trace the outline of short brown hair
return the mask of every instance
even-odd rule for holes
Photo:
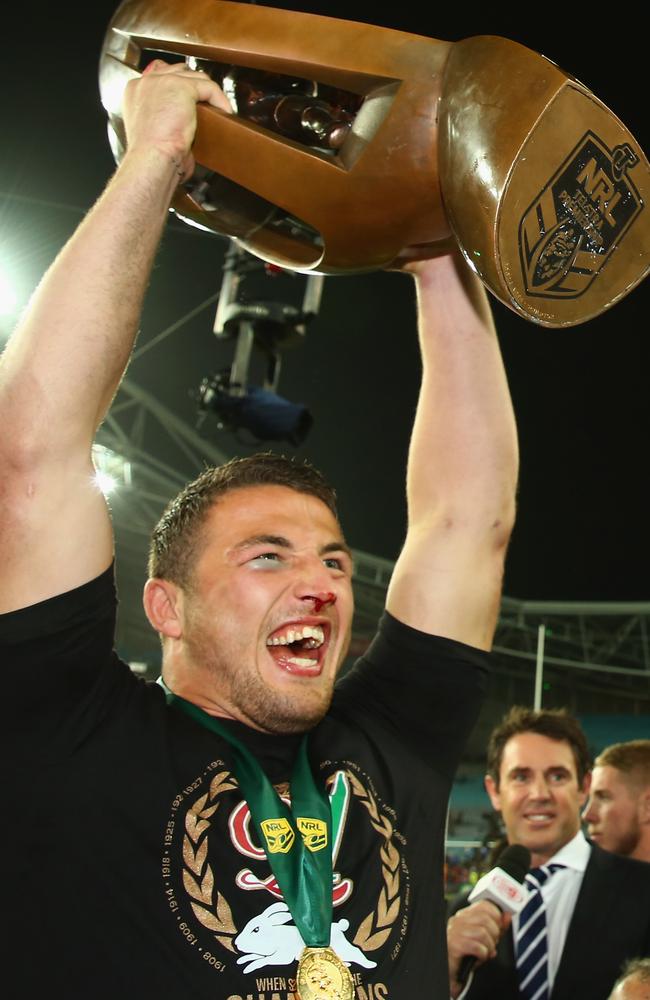
[[[202,528],[208,512],[221,496],[235,490],[264,485],[279,485],[313,496],[322,501],[337,518],[336,493],[319,471],[306,461],[300,461],[270,452],[264,452],[241,458],[235,458],[220,466],[207,468],[169,503],[153,532],[149,552],[148,571],[150,577],[170,580],[184,588],[189,587],[198,551]]]
[[[610,766],[617,769],[633,782],[641,786],[650,785],[650,740],[643,739],[629,741],[613,744],[605,748],[596,758],[594,764],[598,766]]]
[[[512,737],[521,733],[530,732],[536,733],[557,741],[568,742],[574,756],[578,781],[581,786],[591,766],[591,758],[586,737],[578,720],[563,709],[536,710],[523,706],[513,706],[491,733],[488,744],[487,757],[487,771],[499,788],[500,770],[505,745]]]
[[[627,960],[622,970],[621,974],[614,985],[611,997],[618,986],[631,979],[636,979],[643,984],[650,983],[650,957],[642,957]]]

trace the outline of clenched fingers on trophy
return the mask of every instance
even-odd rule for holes
[[[400,260],[436,254],[454,240],[489,290],[523,318],[550,327],[571,326],[594,318],[630,291],[647,274],[650,254],[649,161],[621,120],[583,85],[540,54],[503,37],[477,36],[453,43],[362,23],[220,0],[124,0],[108,27],[100,60],[100,89],[117,160],[123,155],[125,142],[121,105],[125,85],[155,57],[182,61],[207,73],[221,85],[233,106],[233,116],[200,104],[194,150],[197,166],[193,177],[178,188],[171,206],[180,217],[233,239],[256,256],[285,268],[308,273],[344,274],[395,266]]]

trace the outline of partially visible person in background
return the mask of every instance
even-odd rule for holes
[[[650,863],[650,739],[640,739],[614,744],[606,748],[595,760],[589,797],[584,815],[589,838],[603,849]]]
[[[614,988],[608,1000],[650,1000],[650,958],[642,958],[629,961],[625,966],[622,974],[615,984]]]

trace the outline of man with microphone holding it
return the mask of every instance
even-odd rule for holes
[[[531,869],[526,878],[524,907],[509,904],[506,896],[473,891],[468,905],[457,909],[449,919],[447,932],[451,996],[466,1000],[606,1000],[625,960],[650,953],[650,875],[646,865],[604,851],[588,842],[581,831],[581,811],[589,791],[590,759],[586,738],[577,720],[563,711],[514,707],[490,735],[485,786],[494,808],[501,813],[509,845],[520,845],[530,851]]]

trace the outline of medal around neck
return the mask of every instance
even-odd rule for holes
[[[330,947],[318,948],[306,946],[299,960],[297,975],[297,992],[300,1000],[354,1000],[354,987],[351,972]]]
[[[267,858],[297,928],[306,946],[299,959],[297,978],[299,1000],[354,1000],[354,988],[351,973],[329,945],[332,920],[332,891],[331,812],[329,800],[323,788],[316,784],[310,768],[307,752],[307,737],[303,738],[292,773],[291,784],[292,810],[282,801],[252,754],[222,723],[193,704],[169,691],[166,696],[168,705],[182,711],[201,725],[225,739],[234,749],[235,774],[248,805],[261,842],[265,845]]]

